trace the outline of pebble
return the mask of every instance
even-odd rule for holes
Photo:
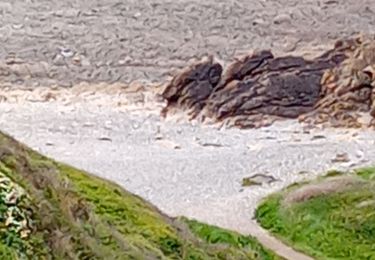
[[[110,137],[104,136],[100,136],[102,137],[97,138],[98,140],[103,141],[107,141],[112,142],[112,139]]]
[[[277,15],[273,20],[274,25],[275,24],[290,23],[291,21],[291,16],[287,14],[281,14]]]
[[[66,58],[69,58],[73,56],[74,54],[74,53],[71,49],[67,48],[64,48],[60,49],[60,54]]]
[[[14,24],[13,23],[12,28],[16,30],[20,30],[20,29],[24,28],[24,24]]]
[[[350,161],[348,153],[339,153],[335,155],[337,156],[330,161],[333,163],[341,163],[348,162]]]

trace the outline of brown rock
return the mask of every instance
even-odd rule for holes
[[[338,41],[333,49],[312,60],[308,60],[297,56],[274,57],[272,53],[266,50],[245,56],[233,62],[222,75],[222,66],[214,61],[212,57],[188,67],[175,77],[167,86],[162,95],[167,102],[167,106],[163,111],[163,115],[167,115],[171,108],[187,112],[194,118],[198,117],[202,121],[220,122],[227,126],[246,128],[266,126],[278,119],[287,118],[298,118],[302,122],[313,124],[327,124],[334,126],[359,127],[358,112],[370,112],[375,95],[372,90],[374,85],[375,75],[374,67],[375,63],[375,41],[371,39],[356,38]],[[372,117],[375,112],[372,107]]]
[[[219,82],[221,77],[222,69],[221,65],[213,62],[213,58],[209,56],[209,58],[191,66],[184,70],[171,81],[166,87],[162,94],[162,97],[167,100],[167,106],[163,113],[166,114],[169,109],[174,106],[184,110],[190,110],[192,116],[197,115],[204,106],[206,100]]]
[[[259,61],[259,56],[245,57],[246,62],[242,63],[236,62],[234,66],[226,74],[225,79],[229,79],[228,83],[224,82],[224,86],[220,85],[221,89],[215,89],[207,102],[205,113],[219,121],[224,120],[230,117],[240,117],[239,120],[234,120],[234,125],[247,127],[245,115],[250,121],[254,121],[254,115],[264,115],[289,118],[295,118],[304,113],[311,111],[319,98],[320,88],[320,80],[325,68],[330,66],[329,62],[323,60],[316,63],[307,62],[302,58],[289,56],[281,58],[272,58],[271,52],[268,57]]]
[[[359,38],[356,42],[350,42],[351,47],[348,53],[348,57],[345,61],[331,69],[326,71],[322,83],[322,87],[321,98],[311,113],[307,114],[300,118],[301,121],[311,124],[322,124],[337,127],[351,127],[355,128],[362,127],[360,120],[360,112],[369,113],[373,118],[372,109],[372,105],[374,101],[374,96],[373,92],[375,76],[374,70],[375,58],[375,41],[371,39],[363,39]]]

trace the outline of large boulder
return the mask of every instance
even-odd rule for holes
[[[258,127],[268,125],[277,119],[290,118],[298,118],[302,122],[315,124],[328,123],[334,126],[359,126],[357,112],[370,112],[373,98],[372,89],[373,74],[371,68],[374,63],[374,58],[375,45],[372,39],[357,38],[353,39],[338,41],[332,49],[311,60],[296,56],[275,57],[270,51],[262,51],[250,54],[235,61],[223,72],[221,65],[214,61],[212,57],[190,66],[177,75],[166,87],[162,95],[167,101],[167,105],[163,112],[166,116],[172,108],[188,112],[190,118],[196,118],[202,121],[221,122],[228,126],[236,126],[241,128]],[[370,114],[375,114],[374,108]]]
[[[166,115],[172,108],[176,108],[189,111],[193,117],[196,115],[202,110],[205,105],[205,103],[208,98],[221,79],[222,67],[219,63],[215,63],[212,56],[186,68],[175,77],[172,80],[167,86],[162,94],[163,98],[167,99],[167,107],[162,113]]]

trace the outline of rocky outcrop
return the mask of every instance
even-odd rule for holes
[[[225,125],[247,128],[266,126],[278,119],[289,118],[298,118],[302,122],[315,124],[326,123],[335,126],[343,126],[356,127],[360,125],[358,121],[359,112],[370,112],[373,98],[372,91],[373,74],[370,66],[374,63],[375,44],[373,40],[360,38],[337,41],[333,49],[314,59],[308,60],[298,56],[275,57],[270,51],[261,51],[246,56],[233,62],[224,72],[220,64],[214,61],[212,57],[190,66],[177,75],[166,87],[162,95],[167,100],[167,105],[163,111],[164,116],[174,110],[186,111],[190,119],[196,119],[200,121],[219,122]],[[375,114],[374,109],[370,114]]]
[[[339,127],[360,127],[367,124],[372,125],[374,124],[373,120],[369,122],[363,122],[362,117],[367,116],[373,119],[375,116],[375,96],[374,87],[375,73],[374,69],[375,63],[375,40],[368,40],[358,39],[357,45],[351,44],[351,49],[347,59],[340,64],[326,71],[321,81],[321,97],[315,106],[313,111],[300,117],[300,121],[312,124],[321,124]]]
[[[196,64],[191,65],[178,74],[165,89],[162,95],[167,101],[169,103],[162,113],[166,114],[173,108],[177,108],[189,111],[195,117],[205,106],[207,100],[220,81],[222,72],[222,66],[218,63],[214,63],[212,56]]]

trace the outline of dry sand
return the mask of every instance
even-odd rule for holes
[[[258,239],[292,259],[303,259],[263,233],[251,218],[258,201],[268,194],[300,179],[311,178],[331,168],[350,168],[370,164],[375,154],[375,133],[370,131],[328,130],[315,130],[307,133],[294,121],[281,122],[270,127],[256,130],[223,130],[181,122],[164,122],[158,115],[159,105],[155,105],[153,96],[133,93],[130,102],[122,97],[123,87],[106,88],[108,83],[124,83],[139,80],[150,82],[163,82],[174,69],[186,66],[188,61],[206,54],[213,54],[227,64],[235,56],[253,49],[270,48],[277,54],[295,52],[312,56],[328,47],[338,38],[360,32],[373,33],[375,6],[372,0],[314,0],[232,1],[160,0],[139,1],[127,0],[57,0],[23,1],[3,0],[0,4],[0,84],[8,89],[0,92],[0,128],[41,152],[116,182],[149,200],[170,215],[183,215],[246,233],[261,234]],[[259,186],[241,187],[242,178],[265,173],[278,181]],[[90,83],[83,89],[58,90],[57,100],[53,101],[56,93],[51,93],[47,88],[54,85],[69,86],[79,84],[83,81]],[[332,162],[336,155],[347,153],[348,162]],[[36,92],[10,91],[17,85],[26,86]],[[98,91],[96,85],[105,82],[99,89],[107,89]],[[47,89],[34,89],[45,85]]]
[[[252,232],[253,226],[251,218],[257,204],[263,197],[292,183],[307,178],[311,178],[329,169],[348,169],[370,164],[375,155],[375,132],[370,130],[347,130],[343,129],[307,130],[293,120],[283,121],[266,128],[249,130],[229,129],[218,129],[214,127],[197,125],[185,122],[163,121],[158,114],[162,104],[152,101],[150,97],[143,104],[132,94],[124,94],[120,87],[97,88],[97,92],[90,92],[91,87],[81,89],[79,100],[64,90],[54,93],[58,101],[38,102],[35,95],[21,91],[8,95],[8,102],[0,103],[0,128],[41,152],[115,182],[150,201],[171,216],[183,215],[244,233]],[[269,177],[260,180],[263,184],[259,186],[241,187],[242,179],[255,174],[263,174]],[[341,162],[334,160],[338,154],[346,154]],[[26,96],[34,96],[33,101],[26,101]],[[118,103],[119,98],[123,101],[122,105]]]

